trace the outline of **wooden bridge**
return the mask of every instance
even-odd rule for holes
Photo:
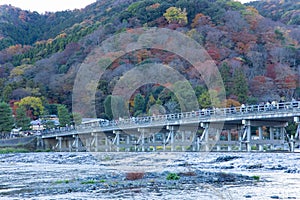
[[[73,130],[68,129],[46,133],[42,134],[37,141],[40,148],[57,150],[58,151],[262,151],[285,150],[292,152],[299,149],[300,139],[300,101],[271,104],[243,106],[239,107],[206,109],[191,112],[152,116],[123,119],[110,121],[99,119],[94,119],[77,126]],[[285,128],[292,122],[296,123],[297,128],[296,132],[290,135],[286,132]]]

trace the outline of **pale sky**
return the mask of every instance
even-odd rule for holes
[[[83,8],[88,5],[92,3],[96,2],[96,0],[0,0],[0,5],[9,4],[13,5],[12,6],[20,8],[24,10],[36,11],[40,13],[45,13],[45,11],[53,12],[57,11],[72,10],[76,8],[78,9]]]
[[[12,6],[20,8],[24,10],[36,11],[40,13],[45,13],[45,11],[53,12],[57,11],[72,10],[76,8],[78,9],[83,8],[88,5],[92,3],[96,2],[96,0],[0,0],[0,5],[9,4],[13,5]],[[236,0],[244,3],[249,1],[251,0]]]

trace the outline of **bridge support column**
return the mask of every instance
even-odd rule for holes
[[[126,151],[130,152],[130,142],[131,144],[130,139],[130,135],[127,135],[126,138],[126,144],[127,146]]]
[[[169,130],[169,134],[166,142],[168,143],[170,140],[171,151],[175,151],[176,150],[175,147],[175,131],[179,130],[178,129],[178,128],[177,126],[173,126],[167,125],[166,129]]]
[[[294,117],[294,121],[297,125],[297,127],[294,140],[296,141],[294,142],[298,141],[299,147],[300,150],[300,117]],[[298,108],[300,105],[300,103],[298,103]]]
[[[181,140],[182,144],[181,150],[184,151],[185,151],[185,145],[184,147],[185,141],[185,131],[182,131],[181,134],[181,138],[182,136]]]
[[[43,137],[38,136],[37,139],[37,145],[36,143],[37,149],[45,149],[45,144],[43,139],[41,138]]]
[[[231,130],[228,130],[228,134],[227,138],[228,142],[231,142],[232,138],[232,135]],[[232,146],[230,145],[229,144],[227,148],[229,152],[230,151],[232,150]]]
[[[103,133],[92,133],[93,138],[93,142],[92,142],[94,149],[95,152],[97,152],[101,150],[100,148],[101,144],[101,136],[103,136]]]
[[[175,143],[174,145],[175,141],[175,127],[173,126],[169,126],[169,124],[166,128],[168,131],[169,129],[169,134],[167,140],[167,142],[170,141],[171,151],[175,151]]]
[[[251,150],[251,126],[249,126],[251,125],[247,126],[247,151],[250,152]]]
[[[119,144],[120,146],[120,131],[114,131],[115,135],[115,137],[113,141],[113,145],[114,143],[116,146],[116,150],[118,153],[120,149]]]
[[[290,150],[293,154],[295,145],[294,137],[295,136],[291,135],[290,146]]]
[[[156,144],[155,146],[156,142],[156,139],[155,134],[153,134],[152,139],[154,145],[153,146],[153,151],[156,151]]]
[[[251,150],[251,121],[249,120],[244,120],[243,119],[242,124],[244,124],[245,128],[245,130],[244,134],[247,134],[243,136],[243,140],[246,135],[246,142],[245,140],[246,145],[246,149],[249,153]]]
[[[62,151],[62,142],[63,138],[61,137],[56,137],[57,143],[56,148],[57,146],[58,151]]]
[[[110,140],[107,135],[106,137],[105,135],[105,150],[106,152],[111,151],[112,151],[111,146]]]
[[[209,144],[209,133],[208,131],[209,127],[209,123],[201,123],[201,127],[205,129],[204,130],[203,134],[201,138],[201,141],[204,141],[204,147],[206,152],[210,151]]]
[[[274,150],[274,143],[273,145],[274,137],[274,128],[272,127],[270,127],[269,132],[270,130],[270,135],[271,147],[270,145],[271,150]]]
[[[218,128],[216,131],[216,140],[217,142],[220,141],[220,131]],[[217,151],[221,151],[221,147],[218,143],[217,146]]]
[[[262,141],[263,139],[263,131],[261,126],[258,128],[259,132],[259,140]],[[261,144],[259,144],[259,151],[263,151],[263,145]]]
[[[76,147],[75,148],[75,151],[78,152],[79,150],[79,136],[77,135],[73,135],[73,138],[75,138],[72,146]]]

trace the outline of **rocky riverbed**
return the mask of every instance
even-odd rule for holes
[[[177,153],[167,153],[161,152],[157,153],[68,153],[50,152],[48,153],[20,153],[0,155],[0,199],[227,199],[300,199],[300,154],[282,153],[197,153],[193,152]]]

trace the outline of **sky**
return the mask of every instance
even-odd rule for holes
[[[24,10],[36,11],[40,13],[40,14],[45,13],[45,11],[53,12],[57,11],[72,10],[76,8],[78,9],[83,8],[88,5],[92,3],[96,2],[96,0],[0,0],[0,5],[9,4],[13,5],[12,6],[20,8]],[[244,3],[249,1],[251,0],[238,0]]]
[[[24,10],[36,11],[40,13],[45,13],[45,11],[53,12],[58,11],[70,10],[83,8],[88,5],[92,3],[96,2],[96,0],[0,0],[0,5],[9,4],[13,5],[12,6],[20,8]]]

